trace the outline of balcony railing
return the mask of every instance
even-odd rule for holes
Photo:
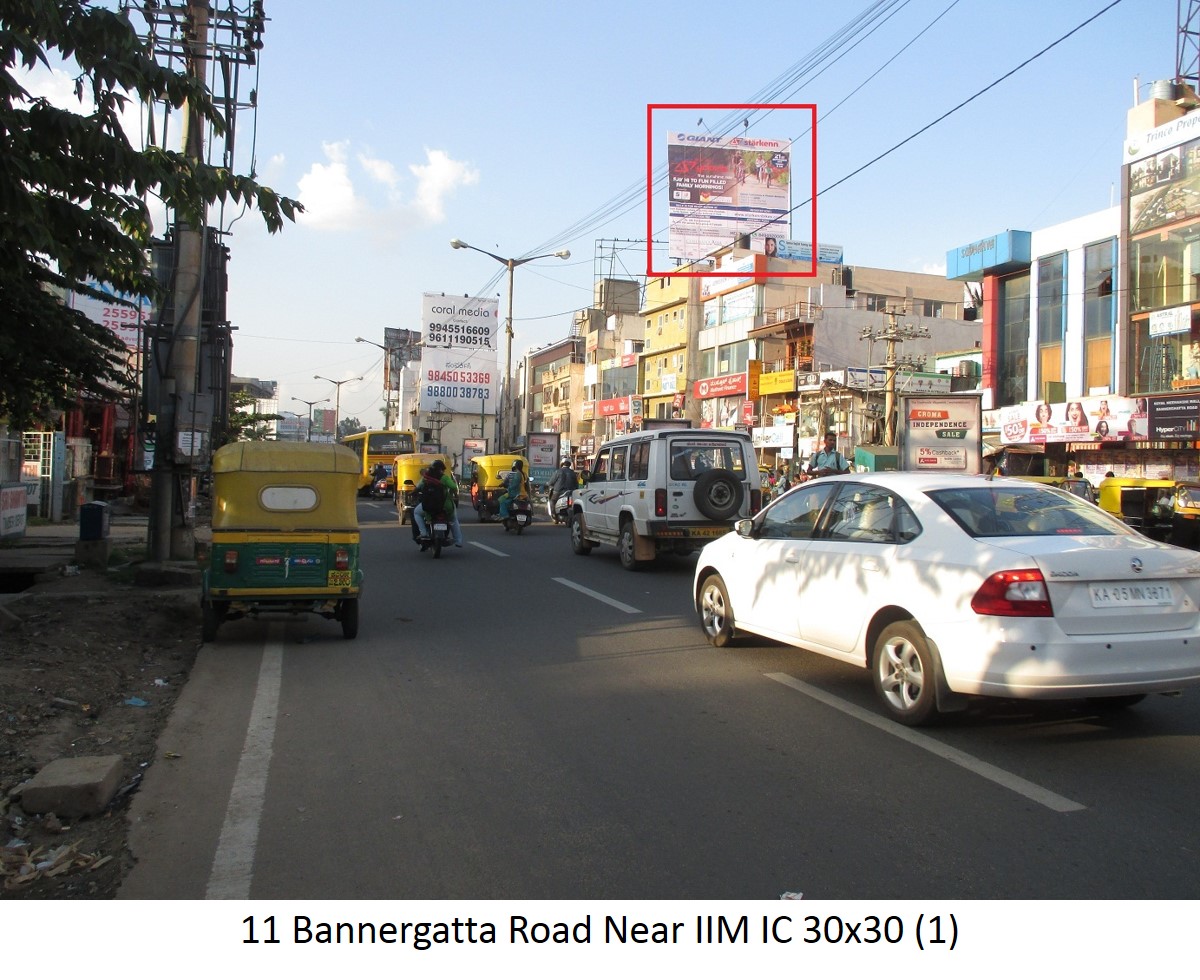
[[[765,311],[763,318],[764,325],[768,325],[793,321],[811,322],[820,318],[821,310],[820,305],[804,302],[798,302],[773,310]]]

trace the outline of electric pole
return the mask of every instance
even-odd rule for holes
[[[928,329],[907,324],[901,325],[897,323],[897,312],[888,309],[884,314],[888,321],[887,326],[877,332],[868,327],[864,327],[860,338],[873,342],[882,340],[886,344],[885,369],[885,426],[884,445],[891,447],[896,446],[896,375],[900,362],[896,354],[897,345],[909,340],[918,339],[927,339],[930,335]]]

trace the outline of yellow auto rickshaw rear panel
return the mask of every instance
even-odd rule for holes
[[[396,494],[395,499],[398,516],[402,525],[411,520],[411,516],[416,504],[416,489],[422,477],[422,472],[436,460],[441,460],[446,467],[446,473],[452,473],[452,463],[448,455],[436,453],[411,453],[396,457],[394,469],[396,484]]]
[[[496,513],[499,498],[503,491],[502,477],[511,470],[514,462],[520,461],[527,481],[530,470],[528,458],[520,455],[504,454],[479,455],[472,459],[469,491],[471,503],[479,515],[481,520],[485,520]]]
[[[312,611],[341,621],[347,639],[357,634],[359,592],[363,581],[358,559],[360,540],[356,513],[359,461],[350,449],[330,444],[250,442],[223,446],[213,456],[213,536],[203,579],[204,640],[214,640],[217,628],[224,619],[276,608],[294,612]]]

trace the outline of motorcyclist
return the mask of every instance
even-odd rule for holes
[[[523,471],[523,464],[521,460],[514,460],[510,471],[503,476],[504,492],[498,499],[498,516],[502,519],[509,518],[509,506],[511,502],[523,493],[527,492],[525,475]]]
[[[413,519],[422,551],[426,548],[430,540],[430,530],[426,519],[434,517],[439,513],[445,513],[454,528],[457,524],[456,519],[452,519],[453,505],[448,488],[442,479],[445,474],[444,462],[436,460],[423,471],[421,481],[417,487],[418,502],[413,511]],[[461,528],[455,528],[455,544],[461,547]]]
[[[551,513],[553,511],[557,501],[560,497],[568,495],[578,488],[578,479],[569,459],[564,457],[560,462],[560,466],[549,484],[550,504]]]
[[[389,474],[388,469],[383,463],[377,463],[372,472],[372,482],[377,483],[378,481],[387,479]]]

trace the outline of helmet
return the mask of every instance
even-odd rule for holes
[[[519,460],[514,460],[511,469],[514,470],[519,471],[523,470],[523,465],[522,461],[518,459]]]

